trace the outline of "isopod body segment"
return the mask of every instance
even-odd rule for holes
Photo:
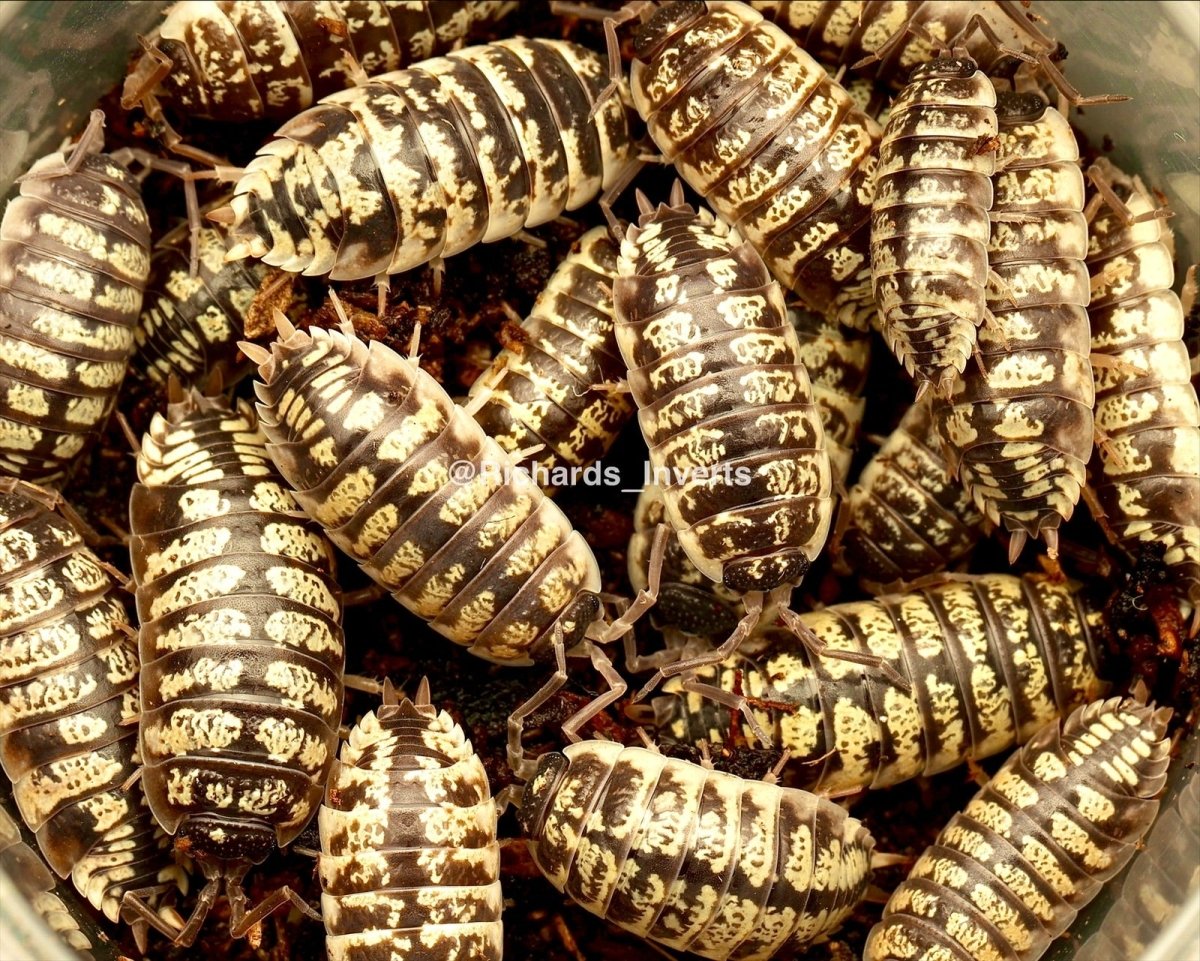
[[[277,0],[247,0],[202,3],[187,1],[174,3],[150,42],[154,53],[147,52],[131,72],[121,104],[127,109],[147,94],[173,105],[180,114],[237,123],[267,117],[286,119],[332,92],[352,86],[359,71],[369,75],[398,69],[425,58],[445,53],[463,38],[514,10],[517,4],[508,0],[416,0],[281,2]],[[145,88],[154,73],[162,73],[156,85]]]
[[[1144,185],[1102,158],[1092,170],[1107,181],[1126,208],[1122,212],[1102,203],[1091,221],[1087,265],[1091,275],[1091,341],[1096,392],[1097,453],[1090,466],[1091,483],[1106,527],[1130,555],[1150,545],[1163,547],[1163,560],[1180,578],[1180,594],[1195,608],[1200,607],[1200,441],[1200,405],[1190,375],[1183,306],[1172,288],[1174,277],[1171,230],[1158,216],[1134,224],[1131,220],[1151,214],[1157,206]]]
[[[923,391],[930,384],[947,393],[956,373],[962,374],[975,346],[976,330],[987,314],[989,219],[997,128],[996,93],[990,80],[969,57],[944,57],[919,66],[893,102],[881,142],[871,220],[871,261],[879,325],[890,348]]]
[[[482,763],[457,723],[430,705],[426,683],[415,700],[400,700],[386,687],[383,705],[354,726],[334,766],[319,817],[321,845],[318,868],[322,889],[322,913],[327,929],[326,948],[330,961],[369,961],[382,957],[401,957],[415,961],[500,961],[502,950],[500,851],[496,836],[497,810]]]
[[[352,332],[313,330],[306,332],[286,330],[268,351],[256,352],[260,419],[272,459],[295,492],[295,499],[372,578],[439,633],[484,658],[501,663],[525,664],[549,651],[557,623],[568,645],[581,639],[599,613],[600,572],[593,552],[562,512],[427,372],[381,343],[364,344]]]
[[[813,310],[839,318],[845,325],[865,329],[874,310],[868,257],[870,218],[880,127],[855,107],[846,91],[783,31],[741,2],[688,0],[659,7],[636,35],[631,81],[633,102],[663,156],[674,164],[681,177],[760,253],[773,275]]]
[[[260,151],[238,182],[230,208],[219,215],[231,221],[231,260],[250,255],[288,271],[347,280],[401,272],[480,243],[506,238],[584,205],[616,180],[634,154],[624,105],[619,97],[608,98],[592,118],[588,115],[604,84],[602,58],[591,50],[568,42],[516,38],[470,48],[379,76],[364,85],[332,95],[288,121]]]
[[[660,945],[714,959],[767,959],[787,946],[797,948],[836,928],[862,897],[869,880],[873,842],[865,828],[834,803],[802,791],[744,779],[650,751],[606,741],[581,741],[539,759],[537,770],[525,788],[519,817],[535,862],[549,882],[587,910]]]
[[[752,246],[708,213],[680,203],[646,211],[623,241],[615,295],[617,335],[654,476],[663,492],[667,516],[691,562],[708,578],[739,593],[764,592],[799,582],[826,541],[832,512],[832,476],[821,422],[781,290]]]
[[[881,655],[909,686],[908,691],[884,675],[836,658],[814,656],[787,631],[768,631],[747,641],[733,658],[696,672],[699,682],[717,688],[731,704],[740,693],[751,699],[752,710],[773,747],[790,751],[798,786],[829,793],[886,787],[917,776],[931,776],[966,762],[992,756],[1027,740],[1041,727],[1104,692],[1096,673],[1095,629],[1099,615],[1085,607],[1076,587],[1045,578],[990,574],[954,579],[933,587],[863,601],[843,603],[801,615],[802,623],[831,648]],[[653,704],[661,731],[679,743],[721,743],[725,736],[731,709],[672,680]]]
[[[0,763],[11,782],[17,808],[56,875],[70,878],[79,892],[112,921],[117,920],[123,892],[171,880],[186,889],[185,875],[174,863],[165,837],[152,818],[140,785],[124,786],[137,773],[138,659],[128,618],[108,569],[84,544],[79,530],[63,515],[57,494],[6,477],[0,480]]]
[[[1076,138],[1065,117],[1036,94],[998,94],[999,145],[988,254],[995,277],[987,296],[993,321],[978,329],[979,364],[971,364],[955,379],[948,402],[939,398],[934,409],[937,426],[955,470],[988,520],[1010,532],[1010,557],[1016,558],[1027,538],[1043,538],[1052,557],[1057,554],[1058,526],[1071,517],[1083,487],[1093,443],[1094,386],[1089,356],[1087,225],[1083,213],[1083,181]]]
[[[869,934],[864,954],[865,961],[974,961],[980,957],[1038,959],[1069,926],[1077,914],[1128,861],[1155,819],[1166,774],[1170,744],[1163,736],[1171,712],[1116,698],[1082,706],[1063,722],[1051,722],[1016,752],[959,815],[954,816],[889,900],[880,923]]]
[[[193,939],[223,879],[233,908],[231,927],[239,937],[240,878],[278,846],[291,842],[316,813],[335,754],[343,699],[344,643],[333,545],[301,513],[267,457],[264,439],[248,406],[190,392],[170,403],[166,416],[156,415],[138,453],[138,478],[130,499],[131,556],[140,624],[141,698],[139,737],[146,794],[157,821],[175,838],[176,847],[197,861],[209,883],[181,941]]]
[[[103,115],[96,111],[82,142],[69,157],[59,152],[39,159],[21,181],[19,193],[6,207],[0,226],[0,473],[39,483],[59,483],[100,431],[113,408],[134,347],[134,334],[149,269],[150,229],[138,182],[123,165],[93,145],[103,125]]]
[[[618,248],[603,226],[584,233],[575,249],[557,268],[521,326],[522,341],[503,349],[489,368],[471,386],[468,407],[487,434],[512,455],[539,444],[544,448],[526,460],[543,488],[552,488],[559,468],[585,468],[604,456],[633,412],[633,403],[617,385],[626,371],[615,341],[612,286],[617,270]]]

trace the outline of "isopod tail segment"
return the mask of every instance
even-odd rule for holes
[[[225,861],[199,861],[207,883],[199,894],[192,912],[182,927],[176,926],[149,906],[148,899],[168,889],[168,885],[159,885],[125,892],[122,903],[122,920],[143,931],[148,927],[159,931],[177,946],[188,947],[193,944],[223,886],[230,908],[229,931],[232,938],[245,937],[268,916],[286,904],[291,904],[307,916],[320,922],[321,916],[305,899],[285,885],[268,895],[250,910],[246,909],[247,897],[243,888],[243,878],[253,865],[249,860],[233,859]],[[274,845],[274,832],[267,831],[267,843],[258,860],[262,860]]]

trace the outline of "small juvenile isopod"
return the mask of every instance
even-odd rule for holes
[[[1172,288],[1174,277],[1171,230],[1155,213],[1157,204],[1139,179],[1129,177],[1102,157],[1089,172],[1104,184],[1107,196],[1097,193],[1089,205],[1091,218],[1087,265],[1091,275],[1091,343],[1096,392],[1096,435],[1101,439],[1091,465],[1091,482],[1104,526],[1125,551],[1135,555],[1142,546],[1162,545],[1164,561],[1179,577],[1179,593],[1194,609],[1200,606],[1200,406],[1190,379],[1183,308]]]
[[[375,958],[440,959],[447,961],[500,961],[503,946],[501,914],[500,849],[496,835],[497,810],[484,767],[458,724],[430,705],[428,681],[422,681],[415,701],[397,700],[390,685],[385,685],[383,705],[353,727],[332,772],[319,819],[321,850],[318,862],[329,961],[368,961]]]
[[[236,346],[243,334],[247,312],[267,272],[260,263],[225,262],[226,246],[220,234],[212,228],[202,228],[197,239],[198,272],[191,275],[187,225],[182,225],[154,244],[145,299],[135,334],[137,346],[135,368],[156,383],[166,384],[173,375],[183,386],[202,385],[214,371],[221,371],[225,385],[234,382],[245,366]]]
[[[597,227],[580,238],[579,247],[557,268],[522,325],[523,340],[502,350],[491,367],[472,384],[467,407],[489,436],[512,455],[539,444],[544,449],[522,460],[542,487],[549,490],[561,485],[558,477],[589,466],[607,453],[618,433],[632,415],[633,404],[618,384],[626,372],[614,338],[612,286],[617,270],[618,249],[605,227]]]
[[[642,748],[595,740],[577,742],[540,758],[524,790],[519,817],[534,860],[549,882],[583,908],[656,944],[713,959],[767,959],[786,948],[797,949],[838,927],[865,894],[871,871],[872,839],[863,825],[827,799],[770,782],[752,781]]]
[[[1058,526],[1071,517],[1083,487],[1093,443],[1094,384],[1089,357],[1087,226],[1083,213],[1084,185],[1075,136],[1065,117],[1036,94],[1004,92],[998,95],[999,142],[988,255],[994,276],[988,291],[988,307],[994,320],[982,326],[978,334],[979,364],[970,364],[954,382],[949,400],[937,399],[934,418],[955,471],[988,521],[1010,531],[1009,554],[1015,561],[1028,537],[1043,537],[1051,557],[1057,556]]]
[[[336,750],[343,697],[344,641],[333,545],[303,517],[269,461],[264,439],[247,404],[232,409],[222,397],[204,397],[193,391],[173,398],[165,417],[156,414],[137,454],[138,478],[130,500],[131,555],[140,623],[141,697],[139,740],[146,796],[158,822],[175,838],[175,848],[197,862],[207,882],[184,929],[170,933],[177,944],[192,944],[223,883],[230,903],[230,934],[240,938],[262,917],[289,900],[306,912],[310,908],[287,887],[275,891],[247,913],[242,877],[276,848],[293,841],[317,811]],[[128,917],[145,917],[135,892],[124,904]]]
[[[959,815],[955,815],[889,899],[881,922],[868,934],[864,961],[977,961],[981,958],[1018,958],[1036,961],[1071,924],[1077,914],[1130,859],[1156,817],[1166,776],[1170,743],[1164,736],[1171,711],[1117,698],[1081,706],[1064,722],[1052,721],[1016,752]]]
[[[57,494],[10,478],[0,478],[0,763],[9,779],[18,810],[56,875],[70,877],[77,890],[110,920],[117,921],[123,894],[133,889],[152,888],[151,905],[170,887],[186,888],[186,875],[174,864],[165,835],[154,822],[139,784],[128,784],[137,775],[138,657],[129,621],[108,568],[87,548]],[[145,923],[135,925],[135,933],[144,943]]]
[[[873,589],[897,585],[949,569],[969,554],[981,538],[983,518],[961,483],[952,477],[934,427],[929,398],[913,404],[900,423],[861,472],[846,501],[844,523],[836,533],[831,548],[842,571],[854,574],[863,585]]]
[[[293,3],[274,0],[227,2],[177,2],[168,10],[165,20],[144,45],[146,51],[127,77],[121,103],[126,110],[142,101],[152,119],[161,120],[160,100],[169,104],[180,114],[229,122],[291,117],[325,96],[354,84],[358,76],[396,70],[428,57],[443,54],[484,25],[498,21],[518,6],[510,0],[437,0],[362,2],[355,0]]]
[[[288,121],[251,161],[236,186],[231,206],[210,215],[231,225],[230,260],[252,255],[287,271],[345,281],[396,273],[457,253],[477,243],[504,239],[584,205],[616,182],[634,156],[625,107],[619,97],[609,97],[592,118],[589,114],[604,84],[602,57],[571,42],[517,38],[462,50],[377,77],[363,85],[331,95]]]
[[[918,398],[931,386],[946,394],[956,373],[962,373],[974,349],[978,325],[986,318],[987,300],[989,221],[997,128],[996,93],[990,80],[969,57],[942,57],[919,66],[893,102],[880,146],[871,221],[871,260],[879,325],[889,346],[918,386]]]
[[[102,429],[113,407],[134,346],[134,334],[149,268],[150,229],[138,182],[121,163],[103,153],[103,114],[96,110],[86,131],[68,156],[60,152],[41,158],[21,180],[19,195],[9,202],[0,225],[0,472],[39,483],[59,482]]]
[[[1045,578],[994,574],[957,578],[934,587],[857,602],[844,603],[801,615],[802,623],[831,648],[881,654],[910,685],[907,691],[886,678],[837,658],[815,657],[788,632],[770,630],[745,642],[738,654],[719,665],[699,669],[694,680],[670,682],[653,704],[660,731],[680,743],[723,742],[732,710],[748,710],[770,738],[764,745],[790,751],[797,784],[824,794],[883,787],[994,755],[1028,739],[1043,725],[1103,693],[1097,675],[1094,630],[1098,616],[1086,608],[1076,588]]]

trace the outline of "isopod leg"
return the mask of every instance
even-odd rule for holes
[[[683,673],[693,672],[703,667],[721,662],[733,654],[741,643],[750,635],[760,620],[763,608],[763,595],[759,592],[751,592],[745,596],[746,613],[726,640],[718,647],[697,655],[679,660],[674,663],[658,669],[652,677],[637,693],[633,698],[634,702],[642,700],[657,688],[667,678]]]
[[[751,703],[744,695],[702,682],[692,674],[682,679],[682,687],[684,691],[697,694],[742,715],[761,745],[765,747],[771,744],[770,736],[753,712]]]
[[[907,693],[911,691],[911,683],[885,660],[876,655],[830,647],[802,622],[800,616],[785,606],[781,606],[778,613],[790,631],[807,647],[811,654],[818,657],[830,657],[864,665],[878,670],[893,684]]]
[[[161,893],[171,886],[157,885],[125,892],[121,903],[121,916],[126,923],[147,925],[169,938],[175,946],[188,947],[193,943],[220,891],[220,878],[210,879],[200,893],[195,906],[183,928],[171,925],[152,908],[146,899]]]
[[[528,781],[536,769],[536,761],[525,759],[522,741],[524,720],[552,698],[567,681],[565,650],[562,627],[555,623],[552,648],[555,656],[556,670],[543,686],[511,713],[508,719],[507,761],[514,775],[519,781]]]
[[[622,696],[627,691],[627,685],[623,677],[614,669],[610,660],[600,647],[588,641],[587,648],[592,665],[608,684],[609,690],[595,698],[565,721],[562,725],[562,732],[570,742],[580,741],[579,729]]]
[[[638,593],[631,605],[595,639],[601,643],[609,643],[623,637],[637,620],[653,607],[658,598],[669,530],[666,525],[660,524],[656,529],[649,558],[648,581],[647,587]]]
[[[248,912],[245,909],[247,899],[239,878],[230,878],[227,882],[226,892],[230,907],[230,918],[229,927],[231,937],[236,938],[247,936],[261,921],[284,905],[290,903],[308,917],[319,922],[323,920],[320,914],[305,899],[285,885],[268,895]]]
[[[1096,189],[1096,194],[1090,200],[1085,208],[1084,215],[1090,225],[1101,205],[1107,205],[1124,225],[1130,226],[1155,219],[1168,219],[1174,215],[1168,206],[1162,205],[1138,215],[1134,215],[1124,200],[1117,194],[1110,181],[1099,164],[1092,164],[1087,168],[1086,175]]]

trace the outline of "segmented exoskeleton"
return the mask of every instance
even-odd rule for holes
[[[490,661],[524,665],[549,652],[559,627],[567,647],[581,639],[599,613],[600,572],[593,552],[562,512],[460,406],[424,371],[380,342],[362,343],[352,331],[296,331],[282,321],[281,336],[268,351],[247,345],[259,367],[258,407],[270,454],[301,505],[326,530],[330,538],[408,610],[429,621],[432,629]]]
[[[1200,866],[1193,855],[1200,847],[1200,738],[1193,729],[1185,749],[1174,763],[1174,774],[1183,784],[1169,803],[1165,803],[1139,855],[1134,858],[1124,876],[1112,882],[1121,891],[1114,895],[1099,927],[1084,940],[1076,954],[1077,961],[1107,961],[1112,958],[1139,957],[1200,889]]]
[[[428,683],[423,681],[414,703],[406,697],[398,703],[390,685],[385,686],[383,705],[353,727],[333,770],[319,818],[321,845],[318,867],[322,888],[322,913],[327,929],[326,948],[330,961],[366,961],[384,957],[456,961],[499,961],[502,954],[500,851],[496,836],[497,811],[484,767],[459,725],[430,705]]]
[[[617,385],[626,372],[614,338],[612,286],[617,270],[618,249],[605,227],[597,227],[580,237],[579,248],[559,265],[522,325],[523,340],[502,350],[491,367],[472,384],[467,407],[489,436],[511,454],[540,444],[544,449],[522,460],[540,485],[549,492],[561,483],[554,478],[575,468],[585,468],[605,455],[632,414],[634,404]]]
[[[0,805],[0,870],[21,897],[25,899],[61,943],[73,952],[71,956],[92,961],[93,956],[90,952],[95,934],[90,937],[80,928],[80,923],[56,892],[56,880],[40,855],[31,847],[23,842],[19,825],[8,813],[4,806]]]
[[[130,502],[131,555],[140,623],[141,707],[139,734],[145,792],[157,820],[175,839],[176,848],[196,861],[208,882],[184,931],[176,932],[176,942],[190,945],[224,882],[231,909],[230,931],[239,938],[260,918],[289,899],[304,904],[284,887],[247,914],[241,882],[249,868],[295,838],[317,811],[336,750],[343,696],[344,643],[333,547],[300,512],[266,456],[265,440],[245,403],[232,409],[222,397],[203,397],[193,391],[170,403],[166,416],[156,415],[137,455],[138,478]],[[127,912],[136,917],[139,906],[127,899]]]
[[[788,317],[797,333],[800,348],[799,357],[809,376],[813,397],[819,412],[835,485],[846,483],[865,408],[864,392],[869,374],[870,356],[870,337],[842,326],[806,309],[789,306]]]
[[[1079,707],[1065,722],[1053,721],[1016,752],[959,815],[955,815],[889,899],[880,923],[869,934],[863,956],[868,961],[976,961],[980,958],[1018,958],[1036,961],[1132,855],[1155,818],[1166,777],[1170,744],[1163,736],[1171,712],[1116,698]]]
[[[627,364],[629,388],[636,402],[655,480],[662,486],[668,517],[688,556],[706,577],[739,593],[766,592],[798,583],[825,542],[832,510],[831,475],[821,422],[799,351],[797,333],[788,319],[781,292],[752,246],[704,210],[698,212],[682,202],[676,190],[671,206],[647,207],[622,244],[615,298],[617,343]]]
[[[126,80],[122,104],[127,110],[141,100],[157,115],[159,98],[173,105],[179,113],[229,122],[290,117],[325,96],[353,85],[359,76],[397,70],[419,60],[449,52],[456,44],[517,8],[510,0],[477,0],[465,2],[384,0],[319,0],[315,2],[278,2],[274,0],[220,0],[208,3],[176,2],[162,24],[145,45],[147,49]]]
[[[188,225],[181,225],[154,245],[146,296],[136,332],[137,368],[156,383],[165,384],[172,375],[184,385],[202,385],[213,371],[221,371],[225,385],[234,382],[245,366],[236,345],[244,330],[247,311],[268,270],[259,263],[225,262],[226,245],[221,235],[212,228],[202,228],[197,241],[198,272],[191,275]]]
[[[761,254],[774,276],[816,311],[836,316],[844,323],[864,330],[874,310],[868,256],[870,215],[880,127],[855,107],[847,92],[786,34],[743,3],[687,0],[658,8],[636,35],[631,80],[633,100],[659,150],[699,194]]]
[[[259,152],[237,184],[232,204],[213,216],[231,222],[231,259],[252,255],[288,271],[346,280],[400,272],[477,244],[502,239],[582,206],[616,181],[634,155],[624,103],[610,96],[592,119],[588,115],[604,84],[602,57],[578,45],[560,41],[510,39],[431,59],[328,97],[286,123]]]
[[[995,321],[981,326],[978,336],[979,364],[972,364],[955,380],[949,400],[935,403],[935,419],[952,465],[987,519],[1011,532],[1010,557],[1015,559],[1028,537],[1043,537],[1050,555],[1057,556],[1058,526],[1071,516],[1086,479],[1086,465],[1092,449],[1094,387],[1089,360],[1087,226],[1083,213],[1083,181],[1076,139],[1065,117],[1036,94],[1003,92],[998,97],[999,141],[989,256],[996,279],[989,285],[988,306]]]
[[[1124,550],[1135,555],[1145,545],[1162,545],[1165,563],[1178,575],[1181,595],[1200,608],[1200,405],[1190,379],[1189,357],[1184,342],[1184,311],[1173,290],[1172,233],[1161,218],[1152,216],[1158,205],[1139,179],[1129,177],[1103,158],[1092,169],[1124,209],[1114,209],[1098,193],[1089,206],[1091,218],[1087,264],[1091,275],[1091,341],[1096,393],[1096,433],[1100,439],[1089,476],[1106,528]]]
[[[900,423],[863,470],[846,499],[844,526],[837,533],[832,547],[842,572],[853,573],[864,586],[876,591],[948,569],[969,554],[980,539],[983,519],[963,485],[951,476],[934,427],[931,407],[928,398],[913,404]]]
[[[150,230],[138,182],[120,162],[98,151],[103,147],[103,114],[96,110],[86,132],[69,156],[58,153],[39,159],[21,181],[19,195],[9,202],[0,225],[0,472],[41,483],[60,481],[107,422],[134,347],[134,333],[149,268]]]
[[[1087,610],[1073,587],[1044,578],[995,574],[966,577],[921,590],[832,606],[800,616],[805,625],[832,648],[881,654],[911,686],[909,692],[887,679],[838,659],[814,657],[789,633],[773,630],[746,642],[737,656],[696,673],[700,684],[672,682],[653,703],[660,728],[677,741],[721,743],[729,726],[730,708],[743,709],[739,691],[775,746],[790,751],[799,785],[825,793],[884,787],[994,755],[1028,739],[1045,724],[1103,693],[1095,669],[1093,629],[1098,616]]]
[[[750,5],[789,33],[811,55],[828,67],[849,67],[852,73],[866,74],[899,88],[915,67],[934,58],[937,50],[953,42],[966,46],[969,54],[989,76],[1010,72],[1020,62],[1005,51],[1011,50],[1048,63],[1065,57],[1059,43],[1036,26],[1041,17],[1031,13],[1023,3],[1006,0],[890,0],[864,3],[859,0],[815,0],[806,3],[792,0],[749,0]],[[855,66],[865,58],[871,58],[860,67]]]
[[[534,860],[551,884],[585,909],[658,944],[715,959],[767,959],[787,946],[797,948],[836,928],[862,898],[869,881],[873,841],[865,828],[834,803],[806,792],[742,778],[654,752],[607,741],[582,741],[541,757],[535,774],[526,785],[519,815]]]
[[[112,921],[117,920],[123,892],[141,887],[186,889],[186,877],[173,861],[167,838],[155,823],[139,785],[125,786],[137,771],[138,659],[128,618],[107,566],[85,547],[79,530],[65,515],[58,494],[4,477],[0,481],[0,763],[11,782],[17,807],[53,870],[61,877],[70,876],[77,890]],[[134,929],[144,944],[144,923]]]
[[[994,86],[971,58],[948,56],[920,65],[893,102],[880,147],[871,222],[871,262],[880,328],[891,350],[918,384],[918,398],[931,386],[947,394],[956,373],[962,373],[974,349],[977,328],[986,316],[989,227],[997,127]]]

